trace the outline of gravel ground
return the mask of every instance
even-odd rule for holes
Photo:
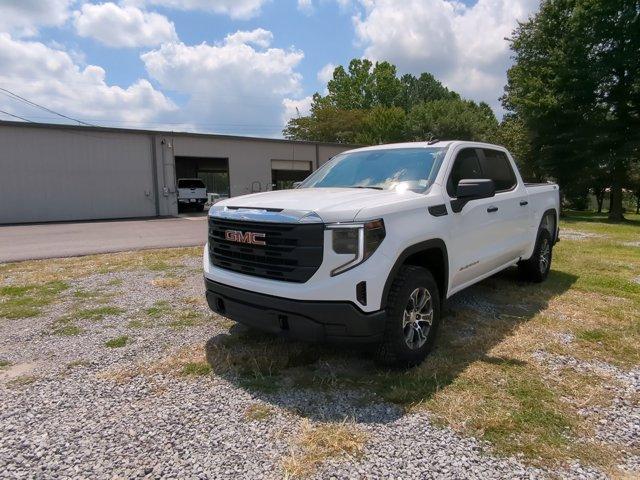
[[[178,287],[162,287],[153,282],[163,273],[138,271],[94,275],[71,283],[61,302],[52,305],[44,316],[19,320],[0,320],[0,359],[11,363],[0,371],[0,478],[282,478],[281,459],[291,452],[291,443],[304,416],[313,422],[349,419],[369,435],[362,456],[356,459],[329,459],[313,474],[317,478],[537,478],[560,476],[566,478],[602,478],[602,473],[576,464],[558,473],[525,466],[518,458],[496,456],[487,444],[433,425],[426,413],[406,414],[394,405],[373,401],[364,402],[362,393],[353,391],[326,392],[291,387],[272,393],[253,394],[230,375],[177,376],[155,371],[118,379],[117,372],[126,372],[142,364],[158,362],[183,347],[202,346],[216,336],[228,334],[229,322],[210,313],[201,300],[204,294],[197,258],[171,273],[183,279]],[[640,436],[637,405],[631,399],[638,394],[639,373],[624,376],[626,388],[620,403],[608,412],[594,412],[606,420],[599,434],[636,447]],[[121,313],[76,322],[85,331],[75,336],[51,335],[54,324],[75,308],[97,307],[102,301],[125,310]],[[173,310],[150,320],[144,310],[167,301]],[[492,311],[492,305],[468,296],[459,298],[460,305]],[[258,420],[247,420],[247,408],[257,405],[268,407],[269,414]],[[123,348],[106,348],[105,341],[124,335],[131,341]],[[188,325],[171,325],[183,310],[189,310]],[[540,358],[568,365],[571,360]],[[637,468],[637,459],[630,459],[627,468]]]

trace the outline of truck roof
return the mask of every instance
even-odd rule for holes
[[[461,144],[467,144],[477,146],[484,146],[503,149],[504,147],[497,145],[482,142],[459,140],[445,140],[443,141],[405,142],[401,143],[385,144],[365,147],[349,150],[349,152],[367,151],[374,150],[399,149],[404,148],[448,147]]]

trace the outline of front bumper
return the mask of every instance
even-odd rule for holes
[[[295,300],[258,293],[222,284],[205,278],[207,301],[211,309],[221,315],[248,326],[261,330],[299,340],[315,342],[348,342],[371,343],[380,341],[383,336],[386,316],[384,310],[365,314],[350,302]]]

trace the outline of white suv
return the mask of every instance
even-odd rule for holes
[[[308,341],[378,342],[380,358],[386,363],[413,365],[420,362],[432,348],[443,305],[449,296],[503,269],[517,264],[530,281],[543,281],[549,272],[553,246],[558,238],[559,188],[554,184],[524,184],[508,150],[498,146],[472,142],[448,141],[386,145],[358,149],[339,154],[307,178],[297,189],[260,193],[227,199],[210,208],[208,242],[204,252],[204,272],[209,306],[219,314],[258,329]]]

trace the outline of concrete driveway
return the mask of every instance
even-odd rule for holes
[[[204,245],[206,243],[207,229],[206,214],[190,216],[183,216],[175,218],[64,223],[23,225],[0,226],[0,263],[25,260],[64,257],[154,248],[178,247]]]

